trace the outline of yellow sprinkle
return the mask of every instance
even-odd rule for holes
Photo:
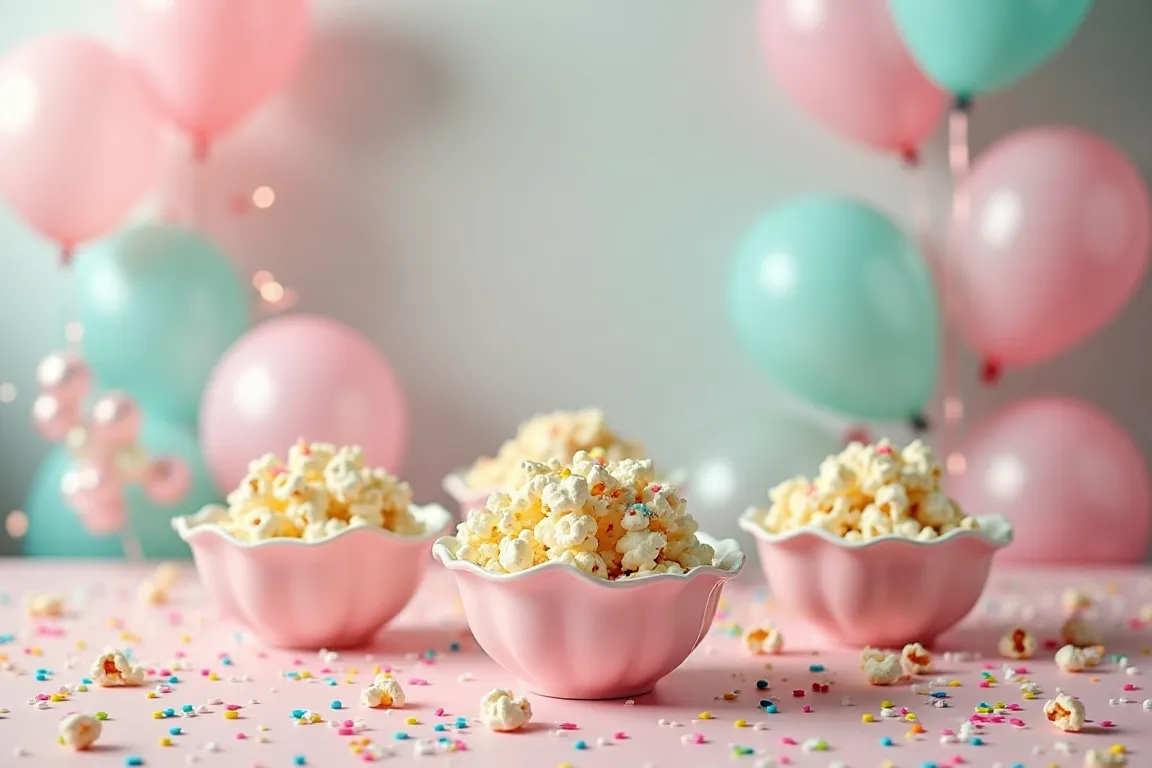
[[[905,720],[910,721],[916,721],[917,717],[914,713],[910,712],[905,715]]]
[[[156,711],[152,713],[152,718],[155,719],[164,719],[164,713],[161,711]]]
[[[168,737],[162,737],[159,741],[159,745],[163,747],[167,747],[172,745],[172,740]]]
[[[738,719],[734,721],[734,727],[740,728],[747,727],[747,721],[743,719]]]
[[[961,685],[960,681],[956,680],[951,680],[948,684],[949,687],[960,687]]]
[[[62,694],[56,693],[50,695],[50,700],[54,702],[59,702],[64,700],[66,698]]]
[[[261,735],[260,734],[257,738],[258,743],[268,743],[269,740],[265,736]]]
[[[82,640],[79,640],[75,643],[77,648],[82,650],[86,648],[87,646],[86,641]]]
[[[993,706],[997,709],[1004,709],[1007,705],[1003,702],[996,702]]]
[[[58,736],[58,743],[62,745],[66,743],[64,737],[62,736]]]
[[[208,680],[213,681],[217,681],[220,679],[218,675],[214,672],[211,672],[208,676]]]
[[[357,755],[361,754],[362,750],[362,748],[358,745],[353,745],[351,748],[352,753]]]
[[[565,478],[571,475],[571,471],[569,468],[565,467],[560,471],[561,477]]]
[[[153,699],[157,698],[157,694],[153,691],[149,691],[144,695],[149,699]]]
[[[573,768],[572,764],[568,763],[564,762],[566,763],[560,763],[557,768]]]
[[[1090,678],[1090,683],[1098,683],[1100,682],[1100,678],[1098,677],[1094,677]]]
[[[1124,744],[1114,744],[1109,748],[1110,754],[1121,755],[1127,753],[1127,750]]]
[[[310,722],[314,724],[322,722],[323,720],[322,716],[314,712],[310,717]]]
[[[87,692],[89,687],[85,684],[79,684],[81,685],[77,686],[76,690],[80,692]]]
[[[1023,694],[1023,698],[1027,700],[1032,700],[1036,698],[1035,694],[1030,692],[1026,692]]]
[[[309,671],[305,670],[299,674],[299,679],[308,679],[312,677],[312,675]]]
[[[875,721],[874,716],[870,713],[864,713],[861,717],[861,721],[864,723],[871,723]]]
[[[29,649],[31,655],[38,656],[42,656],[42,652],[41,648],[37,647],[33,647]]]
[[[297,724],[300,725],[305,725],[309,724],[308,720],[306,718],[302,717],[297,720]]]
[[[696,718],[700,720],[704,720],[713,719],[713,715],[707,711],[705,711],[700,713]]]
[[[238,711],[234,710],[226,710],[224,714],[225,719],[238,719],[239,715]]]
[[[405,720],[407,725],[419,725],[419,720],[415,717],[409,717]]]
[[[894,707],[893,701],[885,700],[880,703],[881,708],[890,708]]]
[[[378,664],[373,666],[373,674],[380,674],[381,670],[380,664],[379,666]]]
[[[191,636],[187,634],[183,634],[180,638],[180,641],[185,644],[189,644],[191,641]]]
[[[346,672],[350,675],[354,675],[358,674],[358,670],[354,667],[350,667]]]

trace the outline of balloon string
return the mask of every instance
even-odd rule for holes
[[[127,521],[120,532],[122,548],[126,559],[132,561],[138,562],[144,559],[142,547]]]
[[[955,330],[957,324],[954,280],[942,259],[940,273],[944,322],[944,340],[942,356],[941,390],[943,394],[943,408],[942,443],[949,446],[943,452],[947,476],[961,474],[964,470],[964,458],[960,453],[951,453],[951,447],[960,436],[963,425],[964,411],[957,384],[957,349]],[[948,156],[952,185],[952,230],[958,232],[966,226],[970,213],[970,204],[965,186],[970,167],[969,121],[971,104],[966,97],[958,96],[955,101],[948,118]],[[941,255],[954,259],[960,258],[961,254],[949,252],[947,247],[941,250]]]

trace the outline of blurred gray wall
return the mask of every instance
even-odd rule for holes
[[[766,208],[794,194],[828,190],[866,196],[904,223],[910,219],[903,173],[896,163],[843,142],[820,128],[775,88],[758,52],[754,0],[316,0],[315,45],[294,84],[241,129],[220,142],[199,182],[205,189],[204,225],[248,273],[265,266],[301,294],[300,309],[329,314],[368,333],[394,362],[410,396],[415,436],[407,472],[422,498],[438,497],[441,474],[496,446],[526,414],[558,406],[603,405],[622,431],[644,437],[657,457],[674,464],[685,460],[697,435],[711,424],[784,399],[739,352],[726,320],[725,286],[730,253],[744,229]],[[1099,0],[1077,38],[1055,60],[1012,90],[978,103],[973,130],[976,150],[1015,129],[1039,123],[1070,123],[1088,128],[1119,144],[1147,172],[1152,166],[1152,4],[1143,0]],[[50,247],[0,205],[0,379],[17,385],[16,402],[0,406],[0,515],[23,504],[26,482],[48,448],[28,426],[35,364],[58,343],[64,281]],[[974,417],[1020,394],[1056,392],[1086,398],[1121,421],[1152,457],[1152,365],[1146,363],[1152,293],[1146,286],[1116,323],[1060,361],[1011,375],[994,391],[976,384],[972,360],[965,360],[962,391]],[[0,0],[0,54],[34,36],[70,30],[116,41],[115,0]],[[191,181],[183,148],[174,141],[172,162],[154,206],[186,211]],[[234,215],[230,201],[264,184],[276,189],[276,204],[268,211]],[[947,205],[942,144],[938,139],[928,152],[938,219]],[[602,329],[592,350],[579,329],[590,323]],[[0,530],[0,551],[13,549]]]

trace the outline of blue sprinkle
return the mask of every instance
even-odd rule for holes
[[[194,712],[194,706],[190,704],[185,704],[180,708],[184,712]]]
[[[179,683],[180,681],[178,677],[174,675],[168,678],[168,683],[173,684]]]
[[[168,709],[163,710],[165,717],[175,717],[175,710],[171,708],[166,708]]]
[[[968,743],[973,746],[980,746],[984,744],[982,737],[974,736],[970,738]]]
[[[429,649],[424,652],[424,659],[431,659],[435,657],[436,653],[435,649]]]
[[[10,633],[0,635],[0,645],[12,643],[16,641],[16,635]]]
[[[825,672],[825,667],[821,664],[814,664],[809,666],[809,671],[814,673]]]
[[[126,766],[142,766],[144,763],[143,758],[133,755],[125,758],[124,762]]]
[[[766,708],[773,703],[767,699],[761,699],[759,702],[759,708]]]
[[[230,658],[226,657],[222,659],[221,658],[221,663],[225,666],[230,666],[234,663],[233,662]]]
[[[434,731],[438,732],[442,732],[446,730],[444,725],[442,724],[436,724],[433,728]]]
[[[938,764],[934,761],[928,761],[921,764],[921,768],[938,768]]]
[[[779,711],[775,703],[769,703],[769,705],[765,709],[768,714],[775,714]]]
[[[450,651],[457,652],[461,649],[461,644],[458,642],[452,642],[449,647]]]
[[[48,681],[48,676],[43,673],[37,673],[35,679],[41,682]]]
[[[295,709],[291,711],[291,717],[294,719],[299,719],[305,714],[305,710],[301,709]]]
[[[446,737],[440,737],[437,741],[442,744],[449,744],[453,741],[450,738]]]
[[[756,688],[759,690],[764,690],[769,687],[769,683],[765,680],[758,680],[756,683]]]
[[[331,709],[335,710],[339,710],[343,708],[342,700],[333,700],[330,704]]]
[[[983,701],[980,701],[977,706],[983,708],[991,708],[989,704]]]
[[[397,740],[407,740],[410,736],[405,732],[400,731],[394,734],[394,738]]]
[[[460,728],[466,728],[468,724],[466,717],[457,717],[455,721],[455,727]]]
[[[582,740],[575,741],[574,748],[577,750],[584,750],[588,748],[586,742]]]
[[[300,676],[296,671],[287,671],[282,674],[286,678],[292,679],[296,679]]]
[[[47,669],[43,668],[38,668],[40,669],[35,670],[35,674],[51,674],[51,671]]]
[[[335,686],[338,684],[336,680],[330,678],[326,680],[326,684],[330,686]]]
[[[88,678],[89,677],[85,677],[81,679],[82,684],[89,685],[93,683],[92,679]]]
[[[181,735],[182,731],[182,727],[173,727],[168,730],[169,735],[174,736]]]
[[[302,766],[306,765],[307,761],[305,755],[295,755],[293,758],[294,765],[298,766]]]
[[[879,742],[881,746],[888,747],[893,746],[893,741],[891,737],[885,736],[881,737]]]
[[[643,503],[636,503],[629,506],[629,509],[637,511],[646,517],[652,517],[652,513],[650,509]]]
[[[934,698],[940,699],[947,698],[948,693],[941,691],[933,692],[930,695]]]

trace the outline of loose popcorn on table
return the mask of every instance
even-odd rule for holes
[[[516,699],[511,691],[503,689],[493,689],[481,699],[481,708],[480,719],[489,730],[500,732],[508,732],[518,730],[525,726],[532,718],[532,709],[527,699],[523,697]]]
[[[743,637],[745,646],[749,652],[756,655],[767,654],[781,654],[784,644],[784,639],[781,633],[773,626],[767,627],[753,627],[746,630]]]
[[[904,670],[908,675],[926,674],[932,671],[932,655],[919,643],[905,645],[901,653],[901,662]]]
[[[1066,694],[1061,694],[1045,703],[1043,710],[1045,717],[1059,729],[1068,732],[1078,732],[1082,730],[1085,722],[1085,708],[1082,702]]]
[[[1067,672],[1081,672],[1089,665],[1087,655],[1081,649],[1069,644],[1062,647],[1056,652],[1054,660],[1058,668]]]
[[[1077,616],[1071,618],[1064,622],[1060,629],[1060,635],[1063,642],[1081,648],[1103,645],[1103,638],[1097,627],[1085,618]]]
[[[86,714],[74,713],[63,718],[60,722],[58,728],[58,739],[60,744],[77,751],[87,750],[98,740],[102,731],[102,724],[98,719]]]
[[[1125,768],[1128,764],[1127,756],[1123,753],[1116,753],[1091,749],[1085,753],[1084,764],[1084,768]]]
[[[635,578],[655,574],[679,574],[714,561],[713,548],[697,539],[697,521],[686,511],[686,504],[673,487],[656,482],[652,461],[627,459],[612,463],[580,450],[566,466],[556,459],[546,463],[524,461],[518,486],[511,493],[491,493],[484,507],[473,509],[457,527],[457,557],[495,573],[516,573],[551,561],[572,565],[592,576],[605,579]]]
[[[94,661],[91,669],[90,676],[94,682],[103,687],[139,686],[143,684],[146,674],[145,667],[132,664],[121,651],[112,649],[105,652]]]
[[[891,685],[899,681],[904,675],[900,656],[881,652],[868,648],[862,655],[862,666],[866,678],[869,684],[879,686]]]
[[[503,444],[495,457],[482,457],[475,462],[465,477],[466,484],[473,488],[505,488],[517,485],[521,477],[521,465],[526,460],[544,463],[553,460],[566,461],[577,452],[586,451],[608,462],[644,458],[644,449],[639,443],[623,439],[612,431],[606,422],[604,413],[598,409],[583,409],[576,411],[560,411],[538,415],[519,425],[516,436]]]
[[[54,618],[62,616],[65,611],[66,602],[62,595],[33,593],[25,596],[24,605],[26,615],[30,618]]]
[[[999,642],[998,649],[1001,655],[1006,658],[1020,660],[1032,658],[1035,652],[1037,643],[1034,635],[1025,628],[1017,626],[1002,636]]]
[[[819,528],[850,541],[859,541],[891,535],[928,542],[956,529],[974,529],[978,527],[976,519],[963,514],[958,505],[943,492],[940,483],[942,471],[930,448],[917,439],[900,451],[884,440],[872,446],[854,442],[837,455],[830,456],[822,462],[815,479],[799,476],[783,481],[769,491],[770,508],[755,510],[755,516],[769,533],[782,533],[801,528]]]
[[[1064,612],[1067,617],[1071,617],[1076,616],[1089,609],[1093,606],[1094,602],[1092,596],[1086,591],[1075,588],[1068,588],[1062,593],[1061,600],[1061,604]]]
[[[403,708],[406,700],[405,694],[398,681],[391,676],[381,673],[376,676],[373,683],[362,690],[360,700],[362,706],[370,708]]]
[[[420,535],[424,529],[410,509],[412,495],[410,486],[383,470],[365,466],[362,450],[357,446],[340,447],[301,440],[289,450],[287,464],[271,453],[250,463],[248,474],[227,498],[228,506],[208,505],[190,519],[191,525],[218,525],[242,541],[258,541],[273,538],[301,538],[307,540],[321,540],[351,527],[362,526],[388,530],[401,535]]]

